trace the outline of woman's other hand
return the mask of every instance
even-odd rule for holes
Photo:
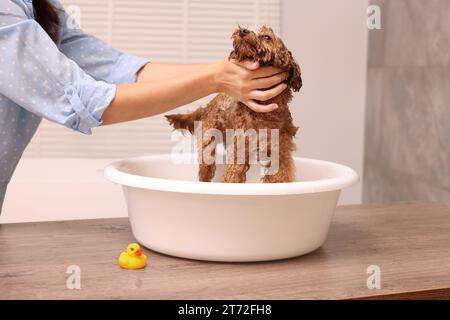
[[[230,61],[226,60],[218,63],[218,70],[215,77],[215,81],[218,92],[225,93],[240,101],[256,112],[269,112],[279,107],[274,103],[265,105],[259,102],[266,101],[282,93],[288,87],[284,82],[288,76],[286,72],[274,67],[260,67],[258,62],[245,61],[239,62],[232,60]]]

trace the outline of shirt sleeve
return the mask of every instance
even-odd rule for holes
[[[60,33],[61,37],[60,41],[59,48],[66,56],[78,63],[80,67],[96,79],[115,84],[132,83],[136,81],[136,76],[138,72],[143,66],[149,62],[148,59],[126,54],[116,49],[99,39],[82,31],[73,18],[69,16],[58,1],[53,2],[60,12],[61,28]]]
[[[115,97],[116,85],[96,80],[84,71],[73,61],[60,52],[55,44],[35,20],[27,18],[19,9],[6,12],[1,12],[0,6],[0,93],[25,109],[39,116],[89,135],[92,128],[101,124],[101,117],[104,111]]]

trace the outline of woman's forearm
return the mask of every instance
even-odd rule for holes
[[[115,97],[102,116],[103,124],[111,124],[139,119],[166,112],[172,109],[192,102],[213,93],[223,92],[242,102],[252,109],[258,112],[268,112],[273,110],[278,106],[273,103],[265,104],[260,101],[266,101],[280,94],[287,87],[284,83],[288,73],[273,67],[259,67],[258,63],[246,61],[242,62],[232,62],[227,60],[213,64],[182,65],[148,64],[140,70],[136,83],[118,85]]]
[[[193,73],[197,72],[199,68],[202,68],[206,65],[202,64],[175,64],[157,63],[153,62],[145,65],[139,72],[137,78],[137,82],[143,82],[160,81],[166,79],[171,79]]]
[[[154,65],[148,64],[140,72],[137,83],[118,85],[116,95],[113,101],[103,114],[102,119],[104,125],[134,120],[143,118],[162,113],[172,109],[192,102],[217,91],[215,76],[217,72],[218,64],[188,65],[175,65],[162,67]]]

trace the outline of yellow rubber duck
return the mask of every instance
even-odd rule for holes
[[[135,243],[132,243],[127,247],[126,252],[122,252],[119,257],[119,266],[125,269],[140,269],[145,268],[146,264],[147,258],[143,253],[143,252],[139,244]]]

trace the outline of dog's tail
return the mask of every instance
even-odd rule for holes
[[[194,132],[194,122],[197,121],[201,120],[202,115],[204,114],[205,108],[201,107],[195,111],[191,113],[187,114],[181,114],[165,115],[169,123],[169,124],[173,126],[175,130],[180,129],[187,129],[192,135]]]

